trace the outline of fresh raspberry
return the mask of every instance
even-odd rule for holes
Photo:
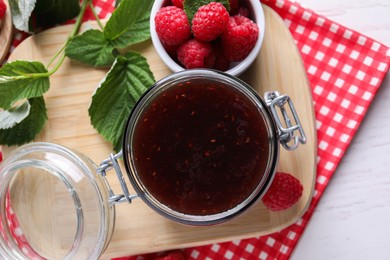
[[[299,180],[294,177],[288,173],[277,172],[271,185],[267,192],[262,199],[264,204],[269,210],[276,211],[283,210],[289,208],[295,204],[299,199],[302,195],[303,187]]]
[[[230,7],[230,11],[229,13],[233,15],[237,13],[236,12],[238,11],[240,5],[239,0],[229,0]]]
[[[3,0],[0,0],[0,20],[2,20],[5,16],[7,7],[5,3],[4,4]]]
[[[216,56],[213,50],[212,44],[208,42],[203,42],[196,39],[191,39],[180,46],[177,52],[178,54],[178,59],[186,69],[197,68],[211,68],[214,64]]]
[[[163,44],[173,46],[179,45],[185,42],[191,35],[190,26],[186,15],[183,9],[181,9],[175,6],[167,6],[160,9],[157,13],[155,17],[156,32],[160,39]]]
[[[246,17],[240,15],[237,15],[230,17],[229,22],[227,28],[222,35],[222,39],[224,51],[225,54],[230,61],[240,61],[247,57],[255,45],[258,38],[259,33],[259,29],[257,25],[253,21]]]
[[[203,41],[211,41],[217,38],[225,30],[227,25],[229,21],[229,14],[226,9],[221,3],[217,2],[212,2],[208,4],[200,7],[197,12],[196,12],[192,21],[192,31],[195,37],[196,38]]]
[[[155,260],[185,260],[186,258],[183,252],[179,250],[174,250],[176,251],[170,251],[168,254],[161,256],[156,257]]]
[[[183,4],[184,0],[172,0],[172,4],[177,7],[183,9]]]

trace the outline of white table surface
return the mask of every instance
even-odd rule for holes
[[[341,163],[334,174],[297,246],[293,252],[292,260],[315,260],[330,259],[334,260],[385,259],[390,259],[390,77],[388,73],[368,112]],[[332,20],[366,35],[390,47],[390,0],[295,0],[302,5]]]

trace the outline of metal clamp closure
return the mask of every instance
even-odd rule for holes
[[[116,172],[117,177],[120,183],[122,190],[124,194],[120,194],[118,195],[114,193],[111,188],[109,191],[110,196],[108,200],[111,206],[112,205],[122,203],[124,202],[131,203],[132,199],[139,197],[136,195],[132,195],[130,194],[126,183],[120,167],[118,161],[118,159],[122,157],[123,155],[122,149],[119,153],[115,154],[111,153],[109,158],[105,159],[100,165],[97,169],[97,173],[101,175],[101,176],[105,178],[108,171],[112,169]]]
[[[304,131],[301,124],[297,113],[295,109],[292,101],[289,96],[285,95],[281,95],[277,91],[272,92],[266,92],[264,96],[265,101],[267,105],[270,110],[275,121],[278,129],[278,133],[280,142],[285,149],[290,151],[294,150],[298,147],[299,143],[304,144],[308,141],[307,140]],[[293,122],[290,118],[288,111],[286,109],[286,105],[290,111],[293,118]],[[282,115],[284,125],[281,120]],[[279,109],[280,113],[278,113],[277,108]]]

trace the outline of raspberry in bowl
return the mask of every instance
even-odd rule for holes
[[[234,76],[238,76],[246,70],[258,56],[264,37],[265,26],[264,13],[259,0],[229,0],[229,5],[224,5],[220,2],[210,2],[203,5],[195,3],[199,1],[167,0],[156,0],[152,8],[150,22],[150,28],[152,41],[157,52],[169,69],[175,72],[187,69],[204,68],[219,70]]]

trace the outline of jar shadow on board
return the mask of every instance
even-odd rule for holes
[[[224,73],[210,70],[196,69],[175,73],[155,83],[136,104],[129,117],[124,134],[122,150],[117,154],[112,154],[98,166],[85,156],[59,145],[48,143],[33,143],[22,146],[12,152],[0,166],[0,255],[8,259],[96,259],[103,253],[109,242],[114,228],[116,204],[130,202],[139,197],[151,208],[168,219],[187,225],[202,226],[223,223],[243,213],[260,198],[264,195],[273,178],[278,161],[280,143],[286,150],[293,150],[307,141],[292,103],[288,96],[273,92],[266,93],[264,100],[243,81]],[[111,170],[117,176],[124,194],[114,194],[106,178]],[[123,175],[128,177],[137,194],[130,194]],[[122,172],[118,162],[123,157],[126,173]]]

